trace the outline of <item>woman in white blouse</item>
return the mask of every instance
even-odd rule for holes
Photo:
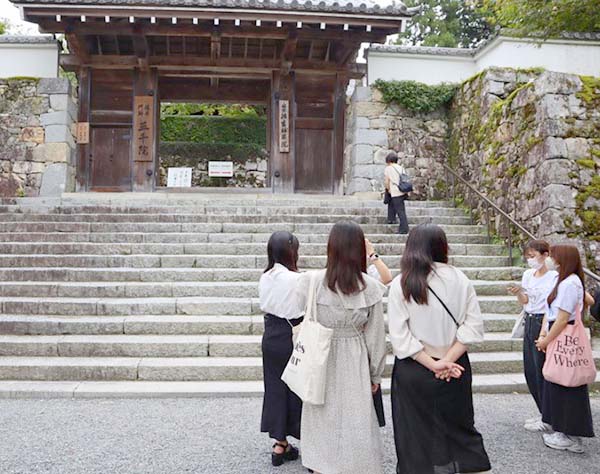
[[[416,227],[410,232],[401,263],[401,274],[392,281],[389,297],[389,332],[395,358],[392,380],[392,412],[396,450],[398,459],[397,474],[419,474],[439,472],[446,474],[481,472],[491,469],[481,436],[474,426],[470,365],[467,353],[468,345],[483,341],[483,320],[473,285],[462,272],[448,264],[448,245],[445,233],[437,225],[427,224]]]
[[[535,343],[541,332],[543,319],[547,308],[547,298],[555,286],[558,278],[558,272],[549,270],[546,266],[546,260],[549,255],[550,249],[548,242],[541,240],[531,240],[523,250],[530,268],[524,272],[521,287],[514,285],[508,288],[509,293],[515,295],[523,307],[525,318],[523,349],[524,373],[528,388],[536,404],[540,414],[542,410],[542,396],[544,381],[542,370],[545,360],[545,353],[537,350]],[[529,431],[538,432],[546,432],[551,431],[552,427],[543,422],[540,415],[525,422],[524,428]]]
[[[261,432],[267,432],[275,441],[271,457],[273,466],[280,466],[286,461],[296,460],[299,456],[298,449],[287,442],[288,435],[299,440],[302,406],[301,401],[280,378],[292,353],[292,327],[297,325],[302,321],[303,311],[292,303],[300,274],[297,269],[299,243],[297,238],[289,232],[281,231],[273,234],[268,241],[268,265],[260,280],[259,288],[260,309],[265,313],[262,345],[264,384],[264,395],[261,425]]]
[[[594,433],[590,406],[588,389],[586,385],[578,387],[564,387],[544,380],[542,403],[542,419],[556,432],[543,435],[544,443],[550,448],[578,453],[584,453],[582,437],[594,437]],[[585,292],[583,268],[577,247],[570,245],[556,245],[551,247],[547,266],[559,273],[557,284],[548,297],[547,315],[536,347],[541,351],[545,351],[549,344],[560,334],[567,324],[574,324],[577,308],[583,311],[589,297]]]

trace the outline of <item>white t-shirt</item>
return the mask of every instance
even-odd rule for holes
[[[570,314],[569,322],[575,320],[575,313],[577,306],[582,307],[583,305],[584,292],[582,283],[578,276],[573,273],[559,284],[556,297],[552,303],[548,308],[547,319],[551,322],[556,321],[560,309]]]
[[[385,167],[384,176],[389,179],[389,192],[392,197],[396,197],[405,195],[406,194],[401,192],[398,185],[399,183],[401,174],[405,174],[405,169],[400,165],[395,163]]]
[[[301,274],[289,270],[284,266],[280,264],[275,264],[273,268],[261,276],[259,284],[259,301],[261,310],[265,313],[286,319],[296,319],[304,315],[304,311],[299,309],[293,304],[295,291]]]
[[[528,303],[524,305],[524,309],[527,313],[534,314],[545,314],[547,307],[547,298],[554,288],[559,274],[555,271],[547,271],[542,277],[535,277],[535,269],[530,269],[524,272],[522,279],[522,286],[526,295],[528,296]]]

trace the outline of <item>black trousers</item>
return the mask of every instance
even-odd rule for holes
[[[285,440],[288,435],[300,440],[300,428],[302,405],[300,398],[290,390],[286,384],[281,380],[281,376],[291,356],[293,347],[291,326],[286,320],[272,315],[266,314],[264,321],[265,328],[262,343],[262,347],[264,382],[264,394],[261,424],[261,432],[268,432],[270,437],[277,440]],[[289,321],[295,326],[301,322],[301,318]]]
[[[397,214],[399,221],[399,233],[404,234],[408,233],[409,229],[408,222],[406,214],[405,205],[405,200],[407,199],[407,195],[402,196],[392,197],[391,204],[395,217]],[[389,212],[388,214],[388,220],[389,218]]]
[[[545,353],[537,350],[535,342],[539,336],[541,329],[544,314],[530,314],[526,313],[525,320],[523,347],[524,373],[528,388],[534,399],[540,413],[542,412],[542,401],[544,381],[542,371],[545,360]]]

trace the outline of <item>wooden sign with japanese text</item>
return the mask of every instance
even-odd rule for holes
[[[289,111],[289,100],[279,100],[279,115],[278,113],[279,121],[279,151],[283,153],[289,153],[290,149]]]
[[[89,144],[89,133],[90,129],[89,126],[89,122],[78,122],[75,126],[75,136],[77,144]]]
[[[148,96],[134,96],[134,103],[133,132],[133,157],[134,161],[143,162],[153,161],[154,135],[154,97]]]

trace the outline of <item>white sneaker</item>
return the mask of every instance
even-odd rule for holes
[[[552,426],[546,423],[544,423],[541,419],[537,419],[539,420],[536,420],[531,423],[527,423],[524,425],[524,429],[531,432],[537,432],[548,433],[552,432]]]
[[[544,434],[543,439],[546,446],[553,449],[565,451],[569,451],[575,453],[583,453],[584,451],[583,445],[582,441],[580,437],[572,436],[568,436],[563,433],[557,432],[551,434]]]

